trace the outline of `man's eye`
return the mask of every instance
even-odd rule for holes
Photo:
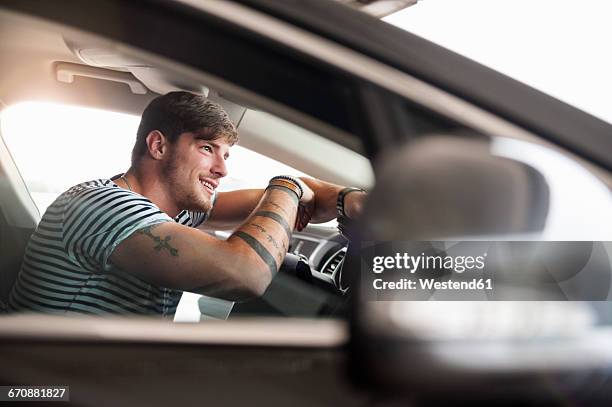
[[[211,147],[207,145],[208,146],[204,146],[201,148],[208,152],[211,152],[212,154],[212,149]]]

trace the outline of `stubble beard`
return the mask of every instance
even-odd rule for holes
[[[195,189],[202,188],[199,182],[196,184],[185,175],[181,173],[177,157],[174,154],[162,169],[162,173],[164,178],[164,182],[168,185],[168,190],[176,204],[182,210],[186,210],[202,212],[207,212],[211,209],[212,203],[212,198],[208,196],[205,192]]]

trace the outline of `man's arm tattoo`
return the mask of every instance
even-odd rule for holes
[[[257,216],[266,217],[272,219],[282,226],[287,235],[288,241],[289,239],[290,241],[292,232],[290,227],[286,220],[280,215],[274,212],[270,211],[258,211],[252,216]]]
[[[273,276],[277,273],[278,269],[276,261],[270,252],[255,238],[249,234],[245,232],[241,231],[234,232],[234,236],[238,237],[247,243],[256,253],[267,265],[269,270]]]
[[[266,188],[267,189],[272,189],[279,190],[284,192],[290,196],[293,203],[297,205],[299,203],[299,199],[295,192],[287,187],[282,186],[278,185],[271,185]]]
[[[283,250],[282,252],[280,248],[279,249],[279,245],[272,235],[269,234],[264,227],[258,224],[254,223],[249,223],[248,226],[251,226],[255,228],[261,232],[266,236],[267,241],[271,243],[277,251],[276,252],[276,256],[280,262],[283,258],[283,254],[286,253],[285,245],[283,241],[281,239],[281,243]]]
[[[258,224],[252,223],[247,224],[254,227],[263,233],[267,233],[266,229],[265,228]]]
[[[273,202],[268,202],[269,205],[273,206],[278,209],[278,210],[282,212],[288,217],[289,217],[289,213],[281,206]]]
[[[170,255],[174,257],[178,257],[179,253],[178,249],[175,248],[170,245],[171,236],[167,236],[163,238],[159,236],[157,236],[152,233],[152,229],[158,225],[149,226],[138,230],[136,233],[142,234],[151,238],[156,244],[153,248],[156,252],[160,252],[162,249],[166,249],[169,251]]]

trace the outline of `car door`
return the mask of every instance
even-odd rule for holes
[[[60,8],[53,4],[23,1],[5,1],[3,8],[118,42],[139,55],[192,77],[205,79],[236,100],[273,113],[380,162],[388,151],[434,132],[452,136],[468,134],[468,138],[479,140],[495,135],[541,141],[553,148],[561,147],[609,182],[610,140],[602,135],[610,128],[565,105],[552,103],[547,97],[437,47],[342,6],[322,1],[290,3],[278,1],[153,2],[91,1],[84,10],[82,3],[67,1]],[[227,330],[204,334],[191,327],[169,333],[164,326],[133,325],[150,334],[148,339],[127,329],[128,322],[106,325],[109,335],[87,335],[87,330],[103,329],[97,324],[74,327],[76,334],[64,333],[59,323],[53,330],[25,332],[17,318],[5,324],[3,382],[16,377],[20,382],[41,383],[60,376],[66,383],[74,383],[73,399],[85,403],[92,397],[112,404],[161,404],[184,397],[188,405],[204,400],[221,403],[234,403],[248,400],[280,405],[299,400],[305,405],[362,404],[366,398],[340,378],[343,367],[346,332],[342,322],[310,326],[308,321],[250,328],[249,324],[228,323]],[[492,85],[485,91],[473,84],[483,80]],[[493,98],[492,95],[515,93],[516,98]],[[318,340],[308,341],[307,330],[317,333]],[[541,120],[550,114],[560,120]],[[198,388],[203,377],[208,385]]]
[[[2,318],[2,367],[0,377],[1,384],[67,383],[70,387],[70,400],[78,404],[159,405],[179,401],[184,404],[233,404],[251,402],[281,405],[300,403],[304,405],[355,405],[364,403],[364,396],[350,387],[343,377],[343,347],[346,342],[346,325],[341,321],[282,320],[269,325],[264,321],[230,321],[219,324],[200,326],[174,325],[161,321],[147,321],[96,320],[82,321],[40,316],[12,315]],[[88,11],[76,3],[48,8],[42,4],[15,1],[2,10],[43,19],[47,28],[84,30],[104,39],[116,41],[144,56],[173,65],[188,76],[205,77],[224,93],[330,137],[348,147],[360,151],[366,150],[358,136],[372,131],[362,113],[363,105],[358,90],[359,81],[337,69],[245,29],[240,25],[185,4],[110,2],[91,3]],[[35,326],[32,336],[26,332]]]

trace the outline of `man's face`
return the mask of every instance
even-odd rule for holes
[[[173,198],[179,208],[189,210],[207,212],[212,206],[212,198],[221,178],[227,175],[225,160],[229,157],[229,150],[230,146],[223,137],[213,140],[204,140],[195,133],[188,132],[181,134],[175,142],[169,144],[168,157],[164,163],[162,171]]]

